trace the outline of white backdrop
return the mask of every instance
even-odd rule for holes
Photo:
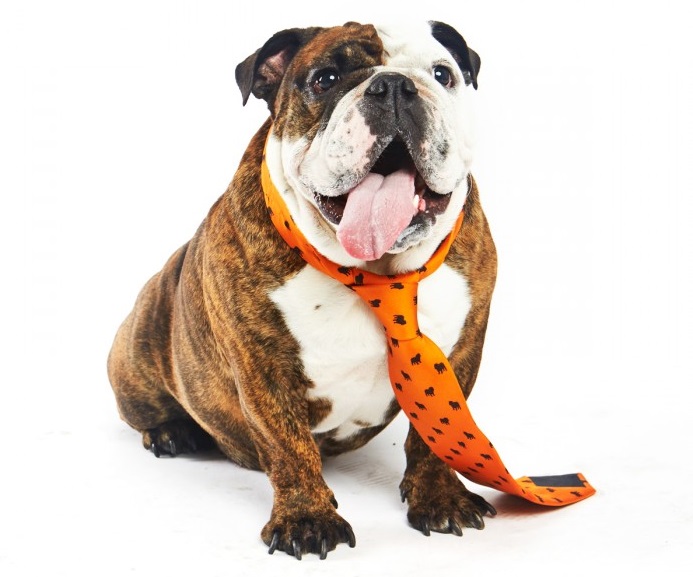
[[[2,362],[0,500],[0,575],[168,575],[329,574],[350,576],[448,571],[479,575],[493,564],[520,576],[644,570],[675,575],[691,574],[690,548],[693,544],[689,418],[693,380],[693,235],[689,222],[693,208],[693,51],[690,47],[690,20],[680,3],[622,2],[372,2],[152,2],[5,2],[0,10],[0,184],[2,192]],[[395,16],[442,20],[455,26],[482,58],[477,104],[479,142],[474,171],[499,252],[499,276],[482,368],[470,407],[515,475],[582,471],[598,490],[596,497],[562,510],[541,511],[485,489],[479,491],[500,510],[484,531],[425,538],[408,527],[397,489],[403,467],[402,445],[406,424],[400,419],[364,450],[327,462],[324,472],[357,536],[357,549],[340,547],[323,562],[307,557],[301,564],[281,553],[269,558],[258,534],[271,509],[271,490],[263,475],[242,470],[216,457],[157,460],[140,448],[139,436],[119,421],[105,372],[105,359],[116,330],[144,283],[193,232],[230,180],[246,143],[266,116],[264,103],[253,99],[244,109],[233,77],[234,66],[278,30],[288,27],[386,20]]]

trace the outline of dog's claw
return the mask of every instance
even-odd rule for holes
[[[348,544],[350,548],[354,548],[356,545],[356,538],[354,533],[351,527],[347,525],[346,530],[346,531],[348,539]]]
[[[484,529],[485,525],[484,521],[481,515],[480,514],[476,512],[471,515],[470,516],[470,522],[473,527],[479,530],[480,530]]]
[[[280,537],[280,535],[278,531],[273,532],[273,536],[269,546],[268,554],[272,555],[276,550],[278,546]]]
[[[456,535],[458,536],[462,536],[463,534],[462,530],[458,523],[456,521],[451,519],[449,522],[449,527],[451,532]]]
[[[430,536],[430,530],[428,520],[423,520],[422,523],[420,531],[426,536]]]
[[[292,542],[293,555],[294,555],[296,559],[300,561],[302,557],[301,556],[301,546],[298,540],[294,539]]]
[[[494,517],[498,514],[496,510],[490,503],[486,502],[486,512],[489,516]]]
[[[174,441],[173,440],[169,440],[168,445],[168,449],[171,456],[171,457],[175,457],[177,453],[176,449],[176,445]]]
[[[160,456],[160,452],[158,447],[156,443],[154,442],[152,442],[150,446],[150,450],[152,451],[156,458],[159,458]]]
[[[321,560],[325,560],[327,557],[328,552],[328,548],[327,539],[323,538],[321,542],[320,559]]]

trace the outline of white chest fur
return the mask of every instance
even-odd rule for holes
[[[332,405],[331,413],[313,429],[315,433],[336,429],[337,438],[346,438],[364,426],[381,424],[393,397],[387,371],[385,337],[381,325],[358,295],[335,280],[317,271],[309,265],[269,296],[280,309],[293,336],[299,342],[304,370],[314,385],[309,391],[309,397],[328,399]],[[446,265],[421,282],[418,294],[419,324],[422,332],[429,336],[448,356],[458,339],[470,306],[467,283],[462,276]]]

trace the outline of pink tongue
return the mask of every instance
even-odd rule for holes
[[[401,233],[407,226],[419,208],[414,204],[415,186],[415,171],[402,169],[384,177],[376,173],[369,173],[364,180],[349,193],[343,215],[337,231],[337,238],[348,253],[355,258],[368,261],[377,259],[390,249]]]

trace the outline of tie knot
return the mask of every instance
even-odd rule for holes
[[[375,284],[357,284],[349,285],[366,303],[382,324],[389,338],[399,340],[409,340],[420,336],[418,321],[417,302],[418,282],[403,282],[392,278],[392,282],[379,282]]]

